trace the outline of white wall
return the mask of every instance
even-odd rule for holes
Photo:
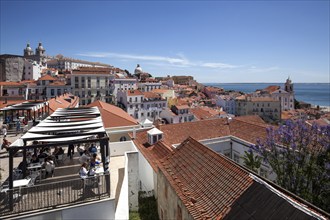
[[[141,182],[142,191],[149,191],[154,190],[154,186],[153,173],[154,172],[152,168],[141,152],[139,150],[139,178]]]
[[[111,157],[114,156],[122,156],[128,151],[137,151],[137,150],[133,142],[131,141],[125,141],[123,142],[110,142],[109,145],[110,149],[110,153]]]
[[[129,210],[134,211],[138,211],[138,203],[139,183],[139,175],[138,156],[138,152],[127,152],[125,156],[127,159],[127,168],[125,166],[125,175],[127,169],[128,180],[128,190],[129,206]]]
[[[31,220],[42,220],[55,219],[59,220],[72,219],[115,219],[115,199],[108,199],[88,204],[84,204],[68,207],[70,208],[57,209],[53,211],[47,211],[41,214],[32,215],[29,217],[16,218],[18,219]]]

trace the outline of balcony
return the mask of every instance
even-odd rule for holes
[[[124,167],[124,156],[110,157],[110,172],[94,177],[89,178],[87,181],[80,179],[78,172],[80,168],[79,156],[76,152],[72,160],[65,158],[62,164],[55,167],[54,177],[42,178],[32,186],[28,186],[6,190],[2,189],[0,195],[0,219],[20,216],[28,214],[40,214],[44,211],[55,211],[61,208],[69,208],[74,205],[87,205],[97,201],[113,199],[113,201],[117,201],[119,196],[119,189],[116,188],[122,184],[123,178],[120,174]],[[16,163],[18,163],[23,159],[18,157]],[[13,205],[11,209],[11,196],[13,196],[12,204]],[[7,172],[1,172],[6,176]]]

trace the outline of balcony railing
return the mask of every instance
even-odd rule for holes
[[[36,185],[27,187],[15,188],[11,190],[2,189],[0,195],[0,217],[5,217],[23,215],[29,213],[37,212],[64,207],[104,199],[110,197],[110,174],[100,175],[101,176],[91,177],[83,180],[79,178],[71,180],[45,184]]]

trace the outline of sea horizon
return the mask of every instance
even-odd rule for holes
[[[321,107],[330,107],[330,83],[293,83],[295,96],[296,100],[305,102],[311,104],[315,106],[319,105]],[[284,82],[280,83],[202,83],[203,85],[219,87],[228,90],[240,91],[246,93],[250,93],[255,91],[258,89],[263,89],[270,85],[276,85],[280,86],[283,90]]]

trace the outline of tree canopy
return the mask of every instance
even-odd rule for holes
[[[270,128],[267,129],[267,137],[264,141],[259,140],[257,145],[252,146],[254,150],[258,152],[262,156],[265,163],[269,163],[276,175],[276,183],[288,190],[328,212],[330,211],[330,126],[319,127],[315,124],[309,125],[302,121],[293,122],[288,120],[286,123],[278,127],[278,129]]]

